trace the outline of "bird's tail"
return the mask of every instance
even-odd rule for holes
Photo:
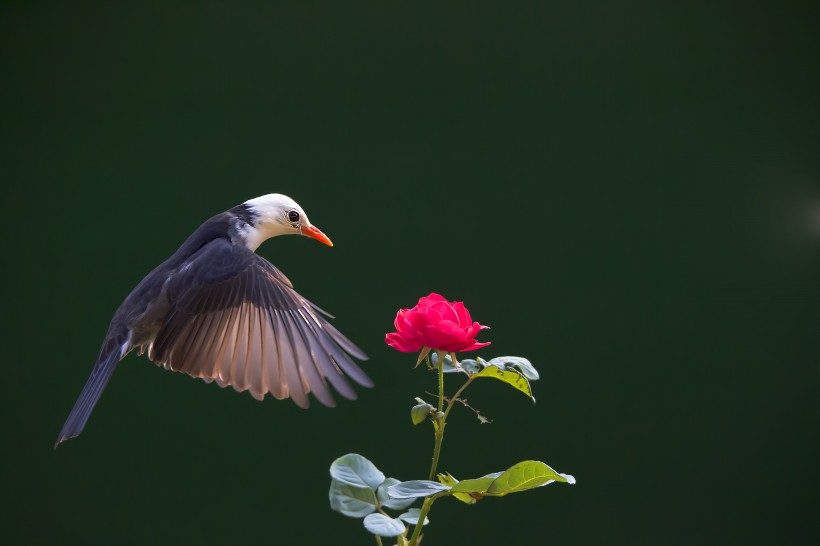
[[[54,445],[55,449],[64,441],[77,436],[81,433],[91,413],[112,375],[121,356],[119,351],[113,351],[107,357],[94,368],[81,393],[69,415]]]

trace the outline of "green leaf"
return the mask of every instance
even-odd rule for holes
[[[413,424],[417,425],[423,422],[435,409],[431,404],[425,402],[418,398],[416,399],[422,402],[414,406],[411,410],[411,419]]]
[[[469,375],[476,373],[482,369],[486,363],[483,365],[472,359],[464,359],[459,362],[459,366],[455,367],[449,353],[444,357],[442,369],[444,373],[466,373]],[[437,354],[433,353],[430,355],[433,366],[437,366],[438,360]]]
[[[439,482],[450,487],[452,487],[460,481],[447,472],[444,473],[438,473],[437,478]]]
[[[524,461],[513,466],[503,472],[492,473],[480,478],[459,481],[450,475],[439,474],[438,478],[443,483],[451,486],[452,495],[466,503],[473,504],[477,498],[488,496],[501,496],[546,485],[555,481],[559,481],[574,484],[576,479],[570,475],[558,473],[544,463],[537,461]],[[471,503],[465,497],[473,501]]]
[[[372,513],[376,510],[376,496],[373,490],[368,487],[362,487],[343,482],[334,478],[331,482],[329,493],[330,504],[332,509],[345,515],[351,517],[362,517]]]
[[[418,508],[413,508],[397,517],[402,520],[414,526],[418,525],[418,522],[420,515],[421,510]],[[425,517],[423,525],[427,525],[429,522],[429,518]]]
[[[495,479],[503,473],[497,472],[480,478],[463,480],[452,487],[452,491],[470,494],[475,493],[484,496]]]
[[[387,492],[390,497],[395,499],[418,498],[430,496],[440,492],[450,490],[449,486],[441,484],[437,482],[426,480],[412,480],[394,485],[388,488]]]
[[[348,454],[335,460],[330,467],[330,473],[332,477],[340,481],[359,487],[368,487],[374,491],[385,480],[385,476],[374,464],[364,457],[358,454]]]
[[[487,495],[500,496],[535,488],[557,481],[574,484],[576,479],[570,475],[558,473],[541,461],[524,461],[511,467],[494,480],[487,490]]]
[[[503,356],[494,358],[487,362],[487,364],[508,370],[516,371],[531,381],[538,380],[540,377],[537,371],[527,358],[512,356]]]
[[[512,386],[525,394],[535,402],[529,382],[526,377],[516,372],[512,371],[503,370],[495,366],[488,366],[481,371],[473,376],[477,378],[486,377],[495,378]]]
[[[376,535],[384,537],[393,537],[401,535],[405,532],[406,527],[400,520],[391,518],[379,513],[371,514],[364,518],[364,527],[370,532]]]
[[[480,357],[479,360],[469,359],[462,359],[458,364],[458,368],[454,367],[450,364],[451,370],[443,370],[446,372],[448,371],[453,372],[460,371],[465,372],[469,375],[473,375],[483,369],[483,366],[480,362]]]
[[[387,492],[388,488],[401,483],[400,480],[393,478],[387,478],[378,488],[376,494],[378,502],[384,507],[399,510],[403,510],[415,502],[415,498],[399,499],[390,498]]]
[[[440,482],[451,487],[453,487],[460,482],[448,473],[440,473],[436,476]],[[466,493],[459,493],[457,492],[452,494],[456,499],[464,503],[469,504],[475,504],[478,500]]]

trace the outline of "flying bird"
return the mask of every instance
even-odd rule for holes
[[[310,222],[300,205],[283,194],[269,194],[251,200],[210,218],[191,234],[172,256],[149,273],[127,296],[113,316],[93,370],[60,433],[55,445],[80,434],[119,362],[134,348],[159,366],[249,393],[261,401],[268,392],[276,399],[291,398],[299,407],[309,407],[308,392],[326,406],[336,405],[329,385],[345,398],[356,399],[356,393],[347,378],[366,388],[374,384],[350,357],[366,360],[368,356],[325,319],[331,316],[296,292],[288,278],[268,261],[254,252],[268,238],[292,233],[307,236],[333,247],[331,240]]]

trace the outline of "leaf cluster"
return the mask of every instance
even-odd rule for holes
[[[405,522],[415,526],[419,521],[419,508],[407,510],[394,518],[385,512],[385,508],[400,511],[406,509],[415,502],[416,497],[399,498],[390,496],[388,492],[391,487],[402,484],[400,480],[387,477],[369,460],[358,454],[347,454],[335,460],[330,467],[331,481],[329,496],[332,509],[350,517],[364,518],[364,527],[375,535],[387,537],[399,536],[406,532]]]
[[[420,528],[429,522],[426,516],[435,501],[443,497],[452,497],[466,504],[473,504],[486,497],[500,497],[544,486],[556,482],[575,484],[575,477],[557,472],[541,461],[531,460],[522,461],[502,471],[491,473],[478,478],[459,480],[450,474],[436,472],[447,418],[455,403],[459,402],[476,413],[482,422],[490,422],[460,397],[471,383],[478,379],[491,378],[511,386],[535,401],[530,382],[541,378],[529,360],[520,357],[506,356],[485,360],[479,357],[458,362],[453,353],[421,351],[417,364],[426,359],[429,367],[438,371],[439,383],[438,407],[417,397],[410,413],[412,424],[417,425],[429,419],[435,432],[435,446],[429,479],[404,481],[387,477],[371,462],[359,454],[349,454],[335,460],[331,466],[330,502],[332,509],[350,517],[363,518],[364,527],[376,536],[377,543],[381,544],[380,537],[397,537],[398,544],[416,546],[421,539]],[[463,373],[468,378],[450,399],[444,396],[444,374]],[[423,499],[422,508],[408,508],[418,499]],[[396,516],[390,515],[387,510],[404,511]],[[413,527],[412,536],[408,539],[409,525]]]

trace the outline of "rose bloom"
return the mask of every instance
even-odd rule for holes
[[[407,352],[416,352],[425,347],[449,352],[470,351],[489,345],[491,342],[478,342],[475,338],[480,331],[488,327],[472,321],[470,314],[462,302],[450,302],[438,294],[432,292],[429,296],[421,298],[416,306],[410,309],[399,309],[394,322],[396,332],[386,334],[385,342],[398,351]]]

